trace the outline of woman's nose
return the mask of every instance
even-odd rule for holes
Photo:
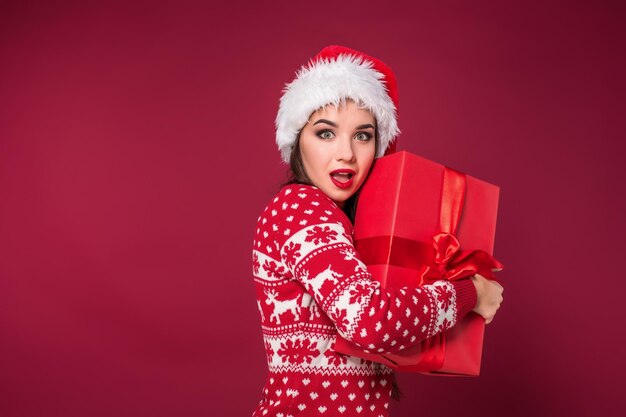
[[[353,145],[351,138],[344,136],[337,141],[336,160],[339,161],[354,162],[354,152],[352,147]]]

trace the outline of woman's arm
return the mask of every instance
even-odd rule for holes
[[[417,288],[382,288],[379,282],[374,281],[355,250],[351,236],[352,226],[343,212],[324,194],[316,188],[308,186],[291,186],[280,195],[268,217],[278,217],[278,223],[267,227],[274,232],[275,244],[279,251],[281,260],[288,270],[314,297],[317,304],[334,323],[340,335],[366,350],[379,353],[400,351],[451,327],[464,315],[475,307],[477,300],[476,288],[469,278],[454,282],[440,281]]]

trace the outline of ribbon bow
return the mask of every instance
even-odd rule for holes
[[[453,234],[446,232],[442,232],[432,237],[432,244],[434,251],[433,261],[421,272],[421,284],[426,284],[443,279],[451,281],[474,275],[479,274],[489,279],[495,280],[494,271],[500,271],[504,266],[492,256],[483,250],[459,250],[460,244],[457,238]]]
[[[421,283],[431,283],[436,280],[444,279],[449,280],[457,280],[462,278],[479,274],[489,279],[495,280],[494,272],[502,269],[503,265],[492,256],[483,250],[459,250],[460,243],[454,234],[460,219],[465,199],[466,179],[465,174],[445,166],[443,175],[441,209],[440,214],[440,232],[432,237],[432,245],[435,252],[432,260],[421,273]]]

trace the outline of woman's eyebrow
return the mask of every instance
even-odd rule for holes
[[[337,128],[338,126],[337,124],[331,121],[324,119],[320,119],[313,124],[314,125],[315,125],[319,123],[325,123]],[[374,129],[374,126],[371,124],[364,124],[356,127],[356,129],[363,129],[370,128]]]
[[[315,125],[319,123],[325,123],[330,125],[334,127],[338,127],[338,125],[333,122],[330,121],[325,119],[320,119],[313,124],[314,125]]]

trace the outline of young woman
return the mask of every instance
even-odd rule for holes
[[[417,288],[384,289],[372,278],[353,246],[352,223],[358,191],[366,178],[375,159],[394,150],[390,146],[399,132],[397,125],[397,89],[393,72],[380,60],[346,47],[328,46],[297,73],[296,79],[285,88],[276,120],[278,145],[284,161],[290,164],[292,176],[259,217],[253,251],[253,269],[269,370],[262,397],[252,416],[388,416],[389,402],[395,387],[394,371],[385,365],[335,352],[334,344],[338,334],[368,351],[380,353],[400,351],[451,327],[472,309],[490,322],[502,301],[502,286],[478,276],[450,282],[444,280]]]

